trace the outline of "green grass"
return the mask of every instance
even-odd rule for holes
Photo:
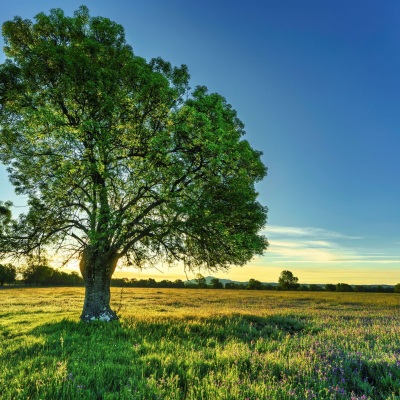
[[[78,320],[83,300],[83,288],[46,288],[42,289],[0,289],[0,398],[5,399],[255,399],[400,399],[400,296],[393,294],[361,293],[348,294],[342,293],[264,292],[217,290],[129,289],[113,289],[113,308],[120,308],[121,322],[84,324]]]

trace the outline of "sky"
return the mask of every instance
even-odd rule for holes
[[[254,148],[263,152],[263,161],[268,168],[268,175],[257,187],[260,202],[268,207],[268,223],[264,230],[270,245],[264,256],[255,259],[242,268],[234,267],[227,273],[213,274],[219,277],[244,281],[253,278],[266,282],[276,282],[281,271],[288,269],[304,283],[396,284],[400,281],[400,23],[400,1],[338,0],[205,0],[201,1],[165,0],[94,0],[78,1],[21,0],[0,2],[0,24],[16,15],[31,19],[39,12],[61,7],[69,16],[82,4],[88,5],[91,15],[107,17],[121,24],[125,29],[127,41],[137,55],[149,59],[160,56],[174,65],[187,64],[191,77],[191,86],[206,85],[210,92],[219,92],[232,105],[245,125],[247,139]],[[119,276],[162,279],[186,279],[181,267],[162,272],[155,270],[145,270],[141,272],[117,272]],[[16,205],[24,205],[24,200],[15,196],[4,167],[0,165],[0,200],[13,200]],[[4,62],[5,56],[0,52],[0,62]]]

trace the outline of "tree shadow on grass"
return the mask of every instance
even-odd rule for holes
[[[175,398],[186,398],[191,380],[195,378],[202,380],[216,367],[216,360],[226,344],[235,342],[248,346],[260,337],[277,339],[282,335],[297,333],[311,329],[307,322],[295,317],[279,316],[265,318],[249,315],[235,315],[231,316],[202,318],[192,317],[184,318],[162,317],[158,320],[130,319],[119,322],[104,323],[100,322],[84,323],[67,319],[54,323],[44,323],[31,330],[27,335],[36,339],[30,343],[20,348],[19,360],[38,372],[27,379],[26,384],[19,398],[64,399],[114,399],[156,399],[165,396],[163,385],[168,378],[170,389],[176,393]],[[49,372],[46,378],[41,378],[43,384],[37,384],[37,380],[40,375],[40,370]]]
[[[37,385],[32,383],[20,398],[61,399],[157,399],[157,390],[148,384],[144,371],[147,367],[137,354],[134,337],[127,328],[117,321],[107,323],[97,322],[86,323],[65,319],[59,322],[43,324],[33,329],[29,334],[42,340],[38,343],[32,344],[26,353],[26,357],[36,357],[42,368],[53,369],[53,379],[49,379],[44,385]]]
[[[266,317],[236,314],[222,317],[192,317],[176,318],[172,317],[125,319],[120,322],[103,323],[99,322],[85,323],[66,319],[55,323],[44,323],[28,333],[38,340],[20,352],[19,361],[26,364],[24,373],[33,375],[26,379],[24,386],[18,393],[4,398],[61,399],[144,399],[250,398],[260,397],[262,385],[267,385],[267,374],[271,382],[278,382],[285,376],[298,376],[299,372],[295,364],[291,367],[278,357],[263,358],[263,354],[285,346],[284,340],[301,336],[315,334],[319,329],[305,317],[288,315],[277,315]],[[248,381],[247,392],[234,393],[230,390],[228,398],[222,394],[238,381]],[[361,376],[365,381],[377,367],[362,367]],[[332,385],[336,382],[333,375]]]

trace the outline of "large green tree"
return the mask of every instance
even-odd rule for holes
[[[0,238],[0,250],[6,255],[27,255],[49,249],[78,257],[86,289],[82,320],[110,320],[118,317],[110,307],[110,281],[118,262],[136,266],[181,263],[189,270],[201,268],[212,271],[244,264],[267,248],[267,241],[259,232],[266,222],[266,209],[258,202],[254,184],[265,176],[267,170],[260,159],[261,153],[252,149],[247,141],[243,140],[244,128],[235,111],[221,95],[209,93],[204,86],[190,90],[187,66],[176,68],[159,58],[147,62],[134,54],[125,40],[123,27],[106,18],[90,16],[87,7],[80,7],[71,18],[58,9],[38,14],[34,21],[17,18],[2,25],[7,60],[0,67],[0,161],[8,165],[9,177],[17,193],[28,197],[29,211],[15,220],[9,219],[9,203],[3,203],[1,210],[2,228]]]

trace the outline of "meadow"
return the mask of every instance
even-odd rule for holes
[[[83,288],[12,288],[0,290],[0,398],[4,400],[15,399],[220,399],[400,399],[400,295],[373,293],[329,293],[171,289],[112,289],[113,307],[119,310],[120,321],[111,323],[83,323],[79,321],[83,300]]]

